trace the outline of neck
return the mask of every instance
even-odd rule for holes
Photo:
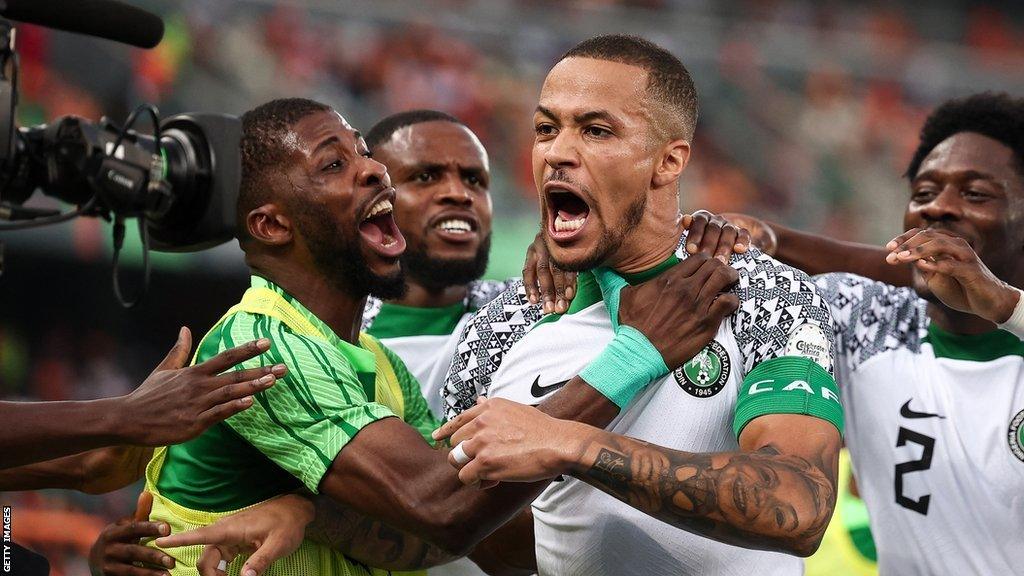
[[[944,305],[929,301],[927,311],[932,323],[943,330],[956,334],[971,335],[989,332],[998,328],[995,324],[978,316],[951,309]]]
[[[623,244],[607,265],[622,274],[635,274],[651,269],[664,261],[675,252],[680,237],[683,232],[682,217],[676,206],[666,210],[648,207],[643,219],[635,229],[627,235]]]
[[[290,261],[258,262],[250,261],[249,265],[254,273],[263,277],[281,287],[329,327],[339,338],[352,344],[357,344],[363,312],[365,306],[366,296],[355,297],[333,286],[322,276],[309,267]]]
[[[431,288],[419,283],[411,278],[407,278],[407,292],[402,298],[392,301],[393,303],[406,306],[422,308],[437,307],[444,307],[464,301],[468,293],[468,285],[463,284],[438,288]]]

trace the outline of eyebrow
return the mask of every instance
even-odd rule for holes
[[[315,155],[321,150],[335,144],[340,144],[340,139],[337,135],[333,135],[328,138],[322,141],[314,148],[313,153]]]
[[[1004,184],[1001,180],[995,176],[989,173],[976,170],[965,170],[951,173],[955,178],[969,180],[985,180],[1000,185]],[[919,173],[912,182],[917,182],[923,179],[936,179],[941,176],[941,172],[934,169]]]
[[[599,109],[573,115],[573,121],[577,124],[582,124],[594,120],[602,120],[616,126],[622,126],[622,121],[616,116],[607,110]],[[535,111],[554,120],[558,119],[555,113],[548,108],[538,105]]]

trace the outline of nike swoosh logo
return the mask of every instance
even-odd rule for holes
[[[945,419],[945,416],[933,413],[919,412],[912,410],[909,405],[912,400],[912,397],[904,403],[900,409],[900,415],[905,418],[911,419],[934,418]]]
[[[531,394],[536,398],[541,398],[561,388],[568,383],[569,380],[566,380],[545,386],[539,385],[539,375],[532,384],[531,389]]]

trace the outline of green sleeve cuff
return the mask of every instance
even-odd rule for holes
[[[737,438],[748,423],[758,417],[770,414],[803,414],[823,419],[835,425],[841,435],[844,429],[843,410],[835,380],[824,368],[809,358],[798,356],[781,356],[761,363],[745,377],[741,387],[734,417],[733,427]]]

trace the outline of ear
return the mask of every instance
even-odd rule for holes
[[[245,224],[251,238],[260,243],[273,246],[282,246],[290,243],[293,239],[293,229],[290,219],[282,213],[277,204],[269,203],[255,208],[247,214]]]
[[[688,163],[690,156],[690,144],[687,140],[677,139],[665,145],[659,160],[655,167],[652,182],[653,188],[660,188],[672,184],[680,178]]]

